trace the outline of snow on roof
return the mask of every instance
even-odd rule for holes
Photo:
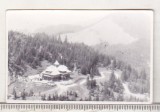
[[[68,67],[64,65],[60,65],[58,68],[59,71],[64,72],[71,72],[68,68]]]
[[[54,64],[55,65],[59,65],[59,62],[56,60]]]
[[[60,74],[59,70],[57,69],[58,68],[52,65],[48,67],[47,67],[45,71],[42,73],[45,73],[51,75],[56,75]]]

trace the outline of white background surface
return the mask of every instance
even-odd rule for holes
[[[153,58],[154,56],[153,73],[153,79],[154,85],[153,83],[154,88],[153,97],[153,102],[160,102],[160,74],[160,46],[160,0],[9,0],[0,0],[0,102],[5,102],[6,96],[5,89],[6,91],[6,80],[5,78],[7,74],[6,69],[7,65],[6,61],[7,57],[6,53],[7,49],[6,44],[7,40],[5,26],[5,18],[6,10],[11,9],[111,9],[152,9],[154,12],[154,32],[153,43],[154,41],[153,47],[154,51]]]

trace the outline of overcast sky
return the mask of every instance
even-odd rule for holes
[[[123,31],[129,35],[134,38],[149,38],[151,37],[152,25],[153,25],[152,20],[153,15],[152,11],[140,11],[134,10],[136,11],[131,10],[127,11],[122,10],[120,11],[113,10],[115,11],[95,10],[15,10],[13,11],[7,11],[6,18],[7,16],[7,22],[6,20],[7,26],[7,30],[13,30],[20,31],[26,33],[34,33],[37,29],[45,27],[50,26],[65,24],[72,25],[87,26],[93,24],[95,24],[108,18],[115,24],[119,26]],[[113,33],[115,33],[114,30]],[[121,35],[123,35],[122,32]]]
[[[51,10],[53,11],[47,10],[39,10],[41,11],[33,10],[26,11],[22,10],[23,11],[18,10],[20,11],[8,11],[7,14],[7,24],[8,30],[24,30],[33,31],[41,27],[49,26],[54,25],[65,24],[78,25],[83,26],[88,25],[106,16],[112,12],[100,11],[77,11],[71,10],[73,11],[67,10]]]

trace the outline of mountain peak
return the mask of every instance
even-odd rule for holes
[[[118,25],[108,18],[106,18],[99,21],[94,24],[88,26],[78,31],[73,33],[69,33],[67,34],[68,40],[70,40],[72,42],[82,42],[88,45],[95,45],[100,43],[104,41],[108,42],[110,44],[126,44],[134,42],[137,39],[133,37],[126,32]]]

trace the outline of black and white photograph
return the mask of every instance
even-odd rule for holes
[[[8,41],[7,44],[8,49],[7,54],[8,58],[7,59],[7,87],[6,93],[7,101],[17,102],[18,101],[24,102],[28,101],[45,102],[69,101],[84,102],[100,102],[104,103],[117,102],[151,102],[152,100],[153,55],[153,12],[148,10],[8,10],[6,13],[6,33]]]

